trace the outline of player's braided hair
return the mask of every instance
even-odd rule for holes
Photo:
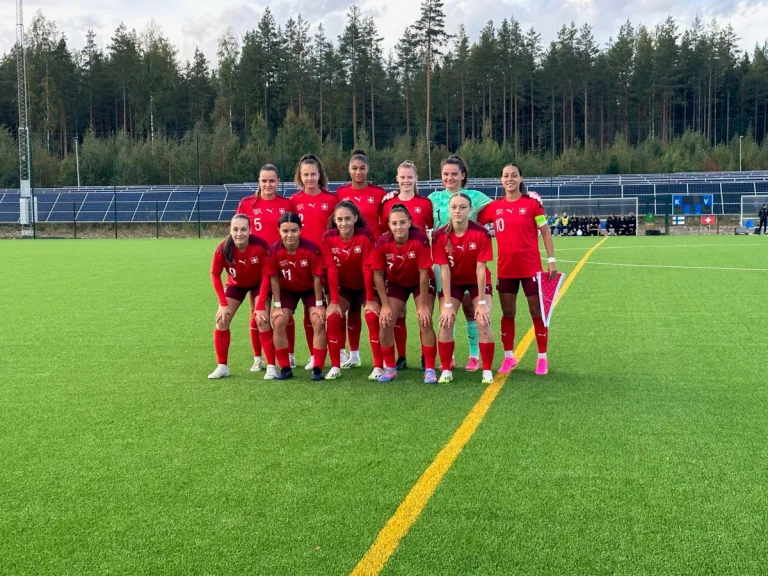
[[[355,230],[367,229],[367,225],[365,220],[358,208],[354,203],[348,200],[341,200],[336,206],[332,214],[329,218],[327,229],[336,229],[338,228],[335,221],[335,217],[338,210],[343,208],[349,210],[357,219],[354,225]]]
[[[235,242],[230,231],[230,233],[224,241],[223,253],[224,259],[227,264],[231,264],[233,260],[234,256],[234,252]],[[241,219],[245,221],[250,229],[250,221],[247,215],[239,213],[234,215],[231,220],[231,224],[235,219]]]
[[[441,162],[441,168],[447,165],[454,165],[458,166],[462,174],[462,178],[461,183],[463,189],[465,187],[469,177],[469,172],[468,167],[466,163],[460,156],[456,155],[452,155]]]
[[[270,163],[267,163],[260,168],[259,173],[266,171],[270,171],[275,173],[279,178],[279,173],[277,167]],[[257,196],[262,199],[262,192],[260,186],[257,192]]]
[[[449,218],[448,222],[445,227],[445,233],[447,241],[446,246],[446,250],[449,255],[453,255],[453,249],[452,245],[450,241],[450,234],[453,233],[453,221]],[[452,199],[458,196],[463,198],[467,200],[471,210],[472,204],[470,196],[463,192],[460,192],[452,197]]]
[[[318,182],[318,187],[322,190],[327,190],[328,184],[328,178],[322,161],[315,154],[307,154],[302,156],[297,165],[294,177],[295,184],[301,189],[303,189],[303,183],[301,179],[301,167],[305,164],[313,164],[317,167],[319,175]]]

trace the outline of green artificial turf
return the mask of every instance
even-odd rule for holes
[[[212,382],[205,377],[215,366],[212,337],[216,301],[208,276],[214,240],[68,240],[0,243],[2,325],[0,351],[0,574],[172,574],[348,574],[395,509],[483,392],[478,375],[456,370],[454,384],[425,387],[419,369],[409,369],[392,385],[365,381],[371,366],[363,332],[363,367],[334,382],[312,383],[302,369],[291,382],[266,382],[248,371],[252,359],[245,313],[232,323],[231,378]],[[550,343],[550,376],[534,378],[535,344],[506,384],[489,413],[385,569],[384,574],[761,573],[768,553],[763,530],[768,519],[765,360],[768,338],[763,335],[766,272],[623,267],[587,263],[554,314]],[[768,242],[756,237],[611,238],[591,256],[594,263],[768,268]],[[561,270],[569,272],[595,239],[556,239]],[[411,305],[408,361],[419,366],[418,332]],[[465,338],[457,337],[457,361],[466,359]],[[519,315],[518,337],[531,325],[526,312]],[[307,361],[300,327],[297,360]]]

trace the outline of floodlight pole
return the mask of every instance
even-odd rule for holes
[[[741,173],[742,169],[742,147],[743,135],[741,135],[739,141],[739,170]]]

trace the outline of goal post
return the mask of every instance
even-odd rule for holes
[[[768,204],[768,195],[742,195],[740,199],[740,226],[744,227],[749,220],[752,220],[755,227],[759,224],[759,219],[758,214],[763,204]]]
[[[544,207],[548,217],[552,217],[556,214],[561,217],[564,211],[571,217],[576,216],[580,218],[596,215],[604,222],[607,217],[612,214],[618,217],[627,217],[631,214],[635,216],[635,235],[637,235],[640,222],[638,212],[639,202],[637,197],[611,198],[580,198],[568,197],[554,199],[556,198],[542,198]]]

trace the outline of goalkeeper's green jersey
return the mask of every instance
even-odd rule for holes
[[[433,208],[434,229],[447,225],[449,221],[449,202],[454,193],[445,190],[434,192],[428,196]],[[460,190],[470,197],[472,205],[469,218],[476,223],[479,212],[492,201],[487,195],[480,191],[468,189]]]

